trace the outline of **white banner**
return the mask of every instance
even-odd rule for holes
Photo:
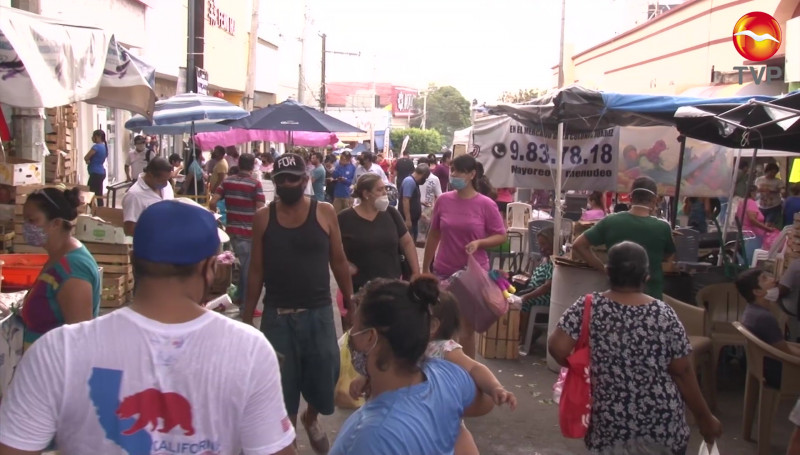
[[[66,23],[57,19],[49,19],[17,9],[0,6],[0,99],[7,104],[25,108],[54,107],[81,101],[129,110],[147,116],[151,115],[156,97],[151,87],[154,83],[155,69],[132,55],[118,44],[110,32],[87,26]]]
[[[578,135],[565,134],[562,152],[558,155],[556,132],[525,126],[509,117],[503,116],[492,116],[476,121],[473,131],[473,146],[471,154],[483,164],[486,174],[493,186],[544,189],[554,188],[557,159],[562,159],[564,190],[616,190],[617,179],[619,148],[619,128],[611,128]]]

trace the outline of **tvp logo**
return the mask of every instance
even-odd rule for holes
[[[751,61],[760,62],[771,58],[780,48],[782,37],[781,27],[775,18],[765,12],[755,11],[746,14],[739,19],[734,26],[732,37],[734,47],[741,56]],[[783,69],[776,66],[767,66],[757,69],[751,66],[737,66],[732,69],[739,72],[739,84],[743,84],[743,72],[749,71],[756,86],[763,81],[783,80]]]

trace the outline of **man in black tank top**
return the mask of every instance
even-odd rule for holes
[[[332,205],[305,197],[304,192],[309,179],[304,160],[296,154],[285,154],[276,160],[272,177],[275,186],[276,200],[256,213],[253,224],[253,239],[243,321],[252,325],[254,311],[263,286],[265,293],[261,329],[276,351],[282,355],[281,379],[285,405],[292,422],[296,427],[300,395],[309,403],[301,418],[315,453],[328,453],[329,441],[318,420],[318,414],[329,415],[334,412],[334,392],[339,373],[339,350],[336,337],[330,286],[329,265],[343,294],[349,318],[355,311],[351,301],[352,285],[347,259],[344,252],[337,216]]]

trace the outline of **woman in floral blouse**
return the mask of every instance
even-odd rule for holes
[[[607,271],[611,287],[608,291],[592,293],[589,327],[592,397],[590,424],[585,439],[586,446],[593,454],[648,453],[655,449],[660,453],[686,454],[690,433],[685,417],[685,406],[689,408],[695,416],[701,435],[711,444],[720,436],[722,428],[718,420],[713,416],[701,394],[690,356],[691,350],[684,328],[671,307],[659,300],[644,294],[644,285],[648,277],[648,258],[645,249],[633,242],[622,242],[609,249]],[[580,335],[586,299],[582,296],[564,314],[548,342],[549,352],[560,365],[567,366],[567,359]]]

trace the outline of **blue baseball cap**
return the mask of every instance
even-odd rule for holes
[[[156,263],[179,265],[187,265],[196,264],[216,254],[220,245],[217,224],[213,214],[198,205],[187,204],[174,200],[165,200],[153,204],[143,211],[136,224],[133,239],[133,253],[136,258]]]

